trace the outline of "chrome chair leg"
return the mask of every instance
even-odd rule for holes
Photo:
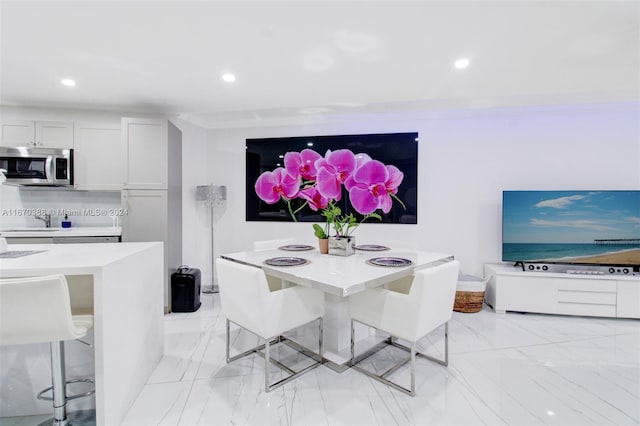
[[[229,363],[230,361],[230,323],[229,319],[226,319],[226,362]]]
[[[412,343],[410,347],[405,346],[397,342],[397,337],[391,336],[356,358],[355,351],[355,320],[351,319],[351,355],[350,366],[356,370],[372,378],[411,396],[415,396],[415,359],[417,355],[444,366],[448,366],[448,321],[445,325],[444,360],[439,359],[416,351],[416,342]],[[359,363],[373,355],[386,346],[394,346],[410,353],[409,358],[402,360],[381,374],[376,374],[358,366]],[[410,387],[406,388],[385,378],[408,362],[410,363]],[[362,324],[371,327],[367,324]]]
[[[319,331],[319,350],[318,354],[320,359],[320,363],[324,363],[323,350],[323,319],[321,316],[319,319],[318,333]]]
[[[96,389],[92,389],[86,392],[69,396],[67,393],[67,385],[75,383],[89,383],[94,384],[94,380],[87,378],[82,378],[66,380],[65,352],[64,341],[50,342],[51,362],[52,386],[44,389],[36,395],[38,400],[52,401],[54,411],[53,418],[47,420],[37,426],[45,425],[64,426],[71,423],[77,426],[95,424],[95,410],[90,410],[78,411],[70,413],[67,412],[67,403],[72,400],[93,395]],[[51,391],[51,396],[45,395]]]
[[[62,341],[55,342],[50,342],[52,375],[53,405],[54,410],[53,425],[67,425],[66,406],[67,399],[66,394],[66,376],[64,342]]]
[[[227,363],[231,362],[248,355],[255,353],[265,359],[265,392],[269,392],[277,387],[281,386],[299,376],[324,363],[324,358],[322,357],[323,343],[323,320],[320,316],[318,328],[319,336],[318,344],[319,352],[315,353],[303,346],[291,340],[284,336],[276,336],[272,338],[265,339],[265,343],[252,348],[234,356],[230,356],[230,320],[226,319],[226,351]],[[313,359],[315,362],[309,366],[298,371],[292,369],[271,357],[271,346],[278,343],[283,343],[292,348],[301,354]],[[290,375],[272,384],[269,384],[269,367],[270,363],[275,365]]]
[[[265,348],[264,352],[265,366],[264,370],[265,378],[265,392],[269,392],[270,391],[269,382],[269,375],[270,353],[270,339],[265,339]]]
[[[445,354],[444,365],[447,366],[448,366],[449,351],[448,338],[448,320],[445,324]]]
[[[411,396],[415,396],[415,365],[416,349],[416,345],[414,342],[411,346],[411,355],[410,353],[411,361],[411,381],[410,394]]]

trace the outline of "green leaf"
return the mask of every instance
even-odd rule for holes
[[[328,237],[325,232],[321,226],[317,224],[313,224],[314,234],[317,238],[321,239],[325,239],[328,238]]]

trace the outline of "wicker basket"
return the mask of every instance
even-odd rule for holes
[[[487,280],[467,274],[459,274],[457,288],[453,310],[457,312],[468,313],[474,313],[478,312],[482,309]]]
[[[485,292],[456,291],[456,293],[453,310],[457,312],[468,313],[474,313],[478,312],[482,309],[484,297]]]

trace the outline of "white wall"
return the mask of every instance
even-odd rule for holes
[[[418,225],[364,224],[355,232],[359,242],[375,242],[377,238],[415,240],[422,249],[452,253],[460,260],[462,272],[482,275],[483,263],[501,261],[501,197],[504,189],[640,189],[640,124],[638,104],[613,104],[607,105],[565,106],[398,114],[394,113],[350,117],[318,124],[209,130],[204,155],[208,181],[228,187],[227,204],[216,212],[216,254],[248,249],[253,240],[292,236],[315,245],[311,224],[245,222],[245,138],[419,131]],[[204,239],[207,231],[200,221],[189,222],[185,216],[184,232]],[[203,265],[209,262],[203,249],[199,260],[194,252],[193,263]],[[196,160],[195,167],[201,167],[202,161]]]
[[[481,275],[483,263],[500,261],[501,225],[501,191],[507,189],[640,189],[640,116],[637,104],[567,106],[487,110],[464,110],[426,113],[394,113],[344,116],[319,123],[209,130],[179,119],[172,120],[183,133],[183,263],[203,270],[202,284],[207,286],[211,281],[209,209],[195,201],[195,186],[206,184],[227,185],[227,204],[215,210],[215,254],[248,249],[252,241],[294,235],[302,241],[315,244],[310,224],[244,222],[245,204],[245,139],[264,137],[418,131],[420,135],[419,162],[419,216],[417,225],[394,225],[364,224],[355,233],[361,243],[374,242],[378,238],[416,240],[421,248],[452,253],[460,260],[463,272]],[[120,122],[120,116],[145,116],[139,113],[39,109],[2,107],[0,113],[3,119],[21,119]],[[88,195],[90,203],[110,203],[110,199],[103,200],[97,195]],[[12,193],[1,200],[5,209],[5,202],[15,203],[17,195]],[[87,202],[79,196],[72,203]],[[35,206],[38,202],[32,196],[29,204]]]

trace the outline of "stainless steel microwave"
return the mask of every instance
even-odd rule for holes
[[[73,175],[73,149],[36,148],[16,147],[0,147],[0,169],[4,169],[7,184],[31,186],[73,186],[74,182]]]

